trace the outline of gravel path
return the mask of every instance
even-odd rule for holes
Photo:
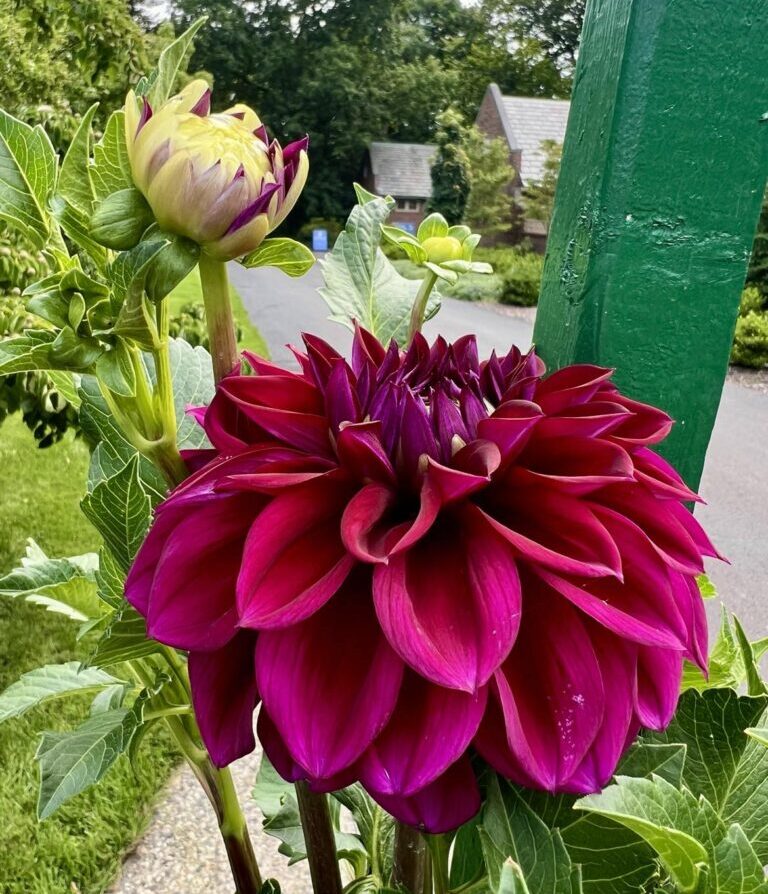
[[[175,773],[166,789],[148,830],[125,860],[121,876],[109,890],[109,894],[231,894],[233,886],[225,852],[221,843],[213,814],[204,793],[186,765]],[[279,841],[266,835],[261,828],[261,815],[250,796],[260,759],[260,749],[232,766],[236,786],[246,813],[256,855],[264,878],[277,878],[284,894],[309,894],[311,889],[306,861],[288,867],[288,860],[277,852]]]

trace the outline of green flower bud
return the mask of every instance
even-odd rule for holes
[[[127,250],[134,247],[139,241],[143,233],[154,219],[150,208],[140,191],[134,188],[127,188],[114,193],[101,202],[92,216],[90,224],[90,234],[96,242],[116,250]]]
[[[422,247],[427,253],[427,260],[433,263],[438,264],[448,261],[459,260],[462,256],[462,244],[457,238],[450,236],[438,237],[440,236],[434,236],[423,240]]]

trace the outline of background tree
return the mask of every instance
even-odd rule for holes
[[[523,191],[523,205],[527,217],[544,222],[548,230],[552,215],[557,181],[559,175],[562,153],[562,144],[552,140],[546,140],[541,143],[545,156],[543,167],[544,172],[540,181],[529,184]]]
[[[509,147],[503,138],[488,139],[475,125],[465,130],[465,150],[469,160],[470,180],[470,192],[465,214],[465,221],[473,230],[488,236],[497,235],[508,231],[512,224],[512,200],[511,189],[515,176],[515,171],[509,161]]]
[[[463,223],[470,190],[470,163],[464,147],[465,130],[461,116],[455,109],[449,108],[437,117],[437,131],[435,137],[437,149],[434,161],[431,167],[432,193],[427,205],[427,213],[440,212],[451,225]]]

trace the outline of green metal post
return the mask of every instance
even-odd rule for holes
[[[574,362],[590,362],[616,368],[616,381],[630,396],[662,406],[678,422],[663,449],[692,487],[698,484],[724,381],[738,304],[768,169],[768,0],[589,0],[583,32],[534,338],[550,369]]]

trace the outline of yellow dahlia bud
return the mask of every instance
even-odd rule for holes
[[[134,184],[146,198],[162,230],[185,236],[201,245],[206,253],[219,260],[229,260],[253,251],[271,231],[281,223],[295,203],[305,183],[308,170],[307,137],[282,148],[276,140],[269,141],[266,130],[256,113],[242,103],[216,115],[210,112],[210,89],[203,80],[195,80],[155,111],[146,99],[129,92],[125,107],[126,139]]]

